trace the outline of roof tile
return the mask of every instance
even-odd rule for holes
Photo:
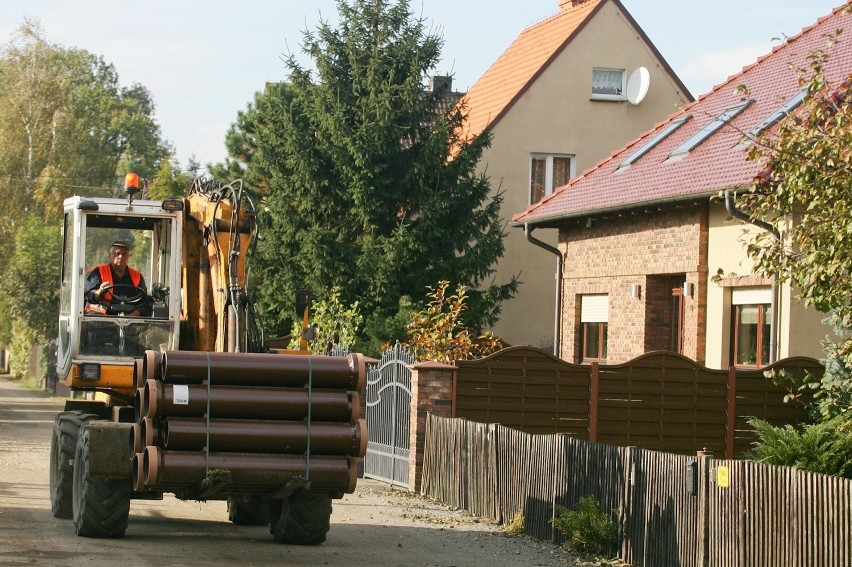
[[[472,138],[478,135],[495,122],[499,120],[512,104],[571,39],[573,35],[605,0],[589,0],[582,4],[566,9],[525,29],[491,66],[466,94],[461,104],[468,109],[466,135]]]
[[[512,217],[515,223],[551,224],[561,219],[650,204],[712,195],[721,189],[748,185],[759,171],[760,165],[747,159],[746,146],[740,143],[744,134],[799,91],[797,76],[790,66],[805,68],[811,53],[827,46],[826,34],[840,28],[852,29],[852,16],[843,5],[806,28],[701,97],[569,182],[549,196]],[[753,99],[753,103],[729,123],[678,161],[667,160],[670,152],[729,107],[744,99]],[[852,71],[852,37],[843,34],[832,49],[825,70],[828,79],[835,82],[844,80]],[[670,122],[683,114],[690,114],[693,118],[627,168],[618,169],[621,163]],[[739,85],[747,87],[747,92],[740,92]]]

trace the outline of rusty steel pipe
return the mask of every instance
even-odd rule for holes
[[[144,452],[133,454],[131,468],[132,474],[131,483],[132,489],[136,492],[144,492],[152,488],[144,483]],[[183,483],[177,483],[173,485],[165,486],[158,486],[158,491],[162,492],[169,491],[183,491],[191,487],[191,483],[185,482]]]
[[[131,426],[131,432],[129,445],[131,454],[138,454],[143,452],[144,448],[144,439],[141,430],[141,426],[138,422]]]
[[[132,479],[131,481],[133,490],[137,492],[143,492],[147,488],[144,483],[144,455],[141,451],[133,454],[132,461]]]
[[[344,357],[333,356],[256,353],[201,352],[177,350],[164,352],[162,359],[162,382],[176,384],[199,384],[209,380],[213,385],[227,385],[303,387],[311,383],[313,388],[331,388],[357,391],[362,389],[366,380],[366,361],[362,354],[350,354]]]
[[[303,388],[282,388],[239,386],[212,386],[208,389],[207,385],[176,385],[150,380],[145,385],[142,404],[139,410],[143,416],[154,417],[199,417],[207,414],[209,394],[209,408],[211,417],[241,419],[299,420],[307,418],[309,398],[311,402],[311,419],[317,421],[348,422],[359,418],[361,414],[360,398],[357,392],[318,390],[308,391]],[[181,391],[176,394],[176,387]]]
[[[162,438],[161,434],[160,423],[153,418],[145,416],[140,422],[140,435],[143,449],[148,446],[160,446]]]
[[[143,462],[144,485],[155,490],[159,486],[171,486],[198,483],[205,479],[209,470],[212,476],[222,475],[226,488],[258,491],[262,489],[273,490],[281,488],[293,480],[302,479],[309,473],[312,491],[320,491],[353,493],[357,479],[357,460],[339,456],[312,456],[308,461],[304,456],[248,453],[211,453],[207,455],[203,452],[170,451],[150,446],[145,448]]]
[[[135,376],[136,386],[140,388],[144,386],[147,381],[152,379],[157,380],[161,379],[162,365],[163,356],[161,351],[146,350],[142,359],[137,359],[135,368],[136,370]]]
[[[133,377],[133,381],[135,388],[139,388],[145,381],[141,378],[144,372],[144,364],[143,359],[135,359],[134,362]]]
[[[162,448],[170,450],[196,451],[205,449],[209,437],[209,450],[213,452],[238,452],[261,453],[302,454],[308,449],[308,437],[310,433],[310,450],[313,455],[339,455],[361,457],[365,455],[367,446],[366,421],[362,419],[349,423],[315,422],[309,424],[303,421],[271,421],[220,419],[184,418],[169,417],[162,422],[161,432]]]

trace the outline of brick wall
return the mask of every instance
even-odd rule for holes
[[[427,415],[431,413],[443,417],[453,417],[453,410],[455,366],[434,362],[421,362],[411,367],[411,404],[409,462],[409,490],[419,493],[422,475]]]
[[[662,330],[668,327],[672,278],[680,277],[693,285],[694,294],[684,300],[684,355],[703,363],[705,348],[708,217],[708,204],[697,204],[677,208],[666,208],[592,221],[591,226],[581,223],[560,228],[560,249],[565,257],[562,285],[562,303],[560,356],[567,361],[579,361],[582,347],[580,331],[580,295],[594,293],[609,293],[610,309],[608,331],[608,363],[624,362],[650,350],[668,349],[668,334]],[[632,284],[638,284],[641,290],[638,298],[631,297]]]

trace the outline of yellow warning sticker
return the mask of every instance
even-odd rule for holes
[[[728,488],[730,485],[729,467],[725,466],[718,466],[717,469],[717,485],[722,488]]]

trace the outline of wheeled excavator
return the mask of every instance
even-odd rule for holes
[[[270,349],[256,318],[247,285],[249,260],[259,237],[256,205],[240,180],[225,185],[203,179],[193,180],[186,197],[152,200],[143,198],[144,183],[132,172],[125,179],[126,198],[71,197],[65,200],[56,372],[73,393],[55,419],[50,454],[50,497],[53,516],[72,520],[77,535],[102,538],[122,537],[128,528],[131,500],[162,499],[167,493],[184,500],[227,500],[229,519],[234,523],[267,525],[278,543],[313,545],[326,541],[333,501],[355,490],[358,466],[365,453],[367,436],[358,393],[365,381],[365,358],[359,354],[337,357],[311,354],[303,337],[297,350]],[[101,309],[87,309],[85,290],[88,275],[103,263],[111,242],[122,241],[132,248],[131,265],[142,274],[145,286],[106,282]],[[297,295],[297,312],[307,328],[311,298],[304,290]]]

